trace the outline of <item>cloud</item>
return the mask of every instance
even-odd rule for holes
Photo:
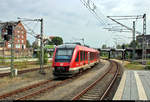
[[[147,28],[149,28],[150,23],[149,25],[150,18],[148,17],[150,13],[149,7],[150,1],[146,0],[94,0],[94,1],[97,7],[96,11],[98,15],[99,15],[101,19],[100,23],[88,10],[79,0],[30,0],[1,0],[0,7],[0,12],[1,12],[0,16],[0,20],[5,21],[13,20],[17,20],[17,17],[33,18],[44,18],[44,34],[49,35],[47,36],[54,35],[63,37],[65,43],[66,42],[73,40],[73,37],[79,38],[85,38],[85,43],[89,44],[91,46],[95,47],[99,47],[106,43],[110,46],[114,46],[114,42],[113,37],[117,34],[130,36],[133,33],[128,33],[108,32],[109,31],[102,29],[106,26],[101,22],[110,22],[106,17],[106,16],[111,15],[132,15],[143,14],[145,11],[147,15]],[[132,22],[128,23],[124,23],[132,27]],[[132,40],[130,39],[126,39],[124,38],[126,42],[126,43]],[[139,30],[141,25],[137,25],[137,26]],[[147,32],[149,32],[149,29],[147,29]],[[121,42],[124,43],[124,41]],[[140,22],[142,21],[137,21]],[[33,29],[36,30],[38,29]]]

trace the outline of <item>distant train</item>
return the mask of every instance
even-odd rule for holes
[[[54,77],[66,77],[74,75],[74,74],[82,71],[86,69],[86,68],[90,68],[99,62],[100,58],[100,53],[99,51],[92,48],[88,48],[88,47],[76,44],[62,44],[64,45],[60,45],[55,48],[55,52],[54,52],[52,65],[53,69],[53,73]]]

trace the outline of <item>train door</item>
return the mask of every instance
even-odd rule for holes
[[[90,62],[90,52],[88,52],[88,65]]]

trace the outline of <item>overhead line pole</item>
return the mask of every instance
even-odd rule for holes
[[[41,47],[40,60],[41,58],[40,65],[40,72],[41,74],[45,74],[43,67],[43,63],[44,61],[43,56],[44,56],[43,43],[43,18],[41,18],[40,22],[41,20],[41,42],[40,47]]]
[[[135,21],[133,21],[133,46],[132,44],[133,48],[133,54],[132,58],[134,61],[135,57],[135,51],[136,47],[135,42]]]
[[[146,61],[146,45],[145,47],[146,43],[145,45],[146,39],[145,37],[146,33],[146,14],[144,14],[143,17],[143,39],[142,43],[143,41],[142,46],[142,64],[146,64],[145,59]]]

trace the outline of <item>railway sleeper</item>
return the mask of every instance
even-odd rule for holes
[[[85,94],[85,95],[81,97],[99,97],[101,95],[97,94]]]
[[[87,96],[89,97],[82,97],[78,100],[96,100],[97,99],[98,101],[99,97],[91,97]]]

